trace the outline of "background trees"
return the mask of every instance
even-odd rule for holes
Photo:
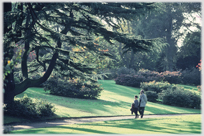
[[[140,35],[145,38],[155,38],[160,37],[164,39],[164,42],[168,44],[168,46],[165,46],[163,50],[159,53],[155,54],[154,55],[158,56],[153,60],[157,59],[156,65],[157,71],[163,71],[167,70],[172,71],[177,69],[176,63],[177,59],[177,55],[176,57],[177,52],[181,45],[179,43],[181,39],[186,36],[187,33],[192,32],[189,30],[193,27],[191,26],[198,27],[199,30],[199,24],[195,23],[195,17],[191,16],[196,13],[196,14],[200,15],[200,3],[157,3],[157,10],[153,13],[155,14],[147,14],[146,17],[139,20],[135,20],[132,24],[135,29],[135,34]],[[185,20],[190,20],[191,21],[187,21]]]
[[[180,47],[179,52],[178,50],[177,61],[177,68],[183,70],[187,68],[190,69],[194,67],[200,62],[201,58],[201,31],[194,31],[196,32],[188,33],[186,36],[183,43],[184,45]]]

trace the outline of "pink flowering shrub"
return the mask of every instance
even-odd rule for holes
[[[139,70],[136,74],[132,75],[128,74],[122,74],[120,75],[116,78],[115,79],[116,84],[125,85],[125,86],[140,87],[140,83],[143,82],[156,81],[162,81],[163,77],[160,73],[153,71],[146,70],[142,69],[143,70]]]
[[[141,69],[135,74],[122,74],[118,75],[115,79],[116,84],[125,85],[127,86],[140,87],[140,83],[145,82],[155,81],[158,82],[162,81],[167,82],[171,84],[183,84],[196,85],[200,85],[200,71],[196,69],[192,70],[178,71],[165,71],[160,73],[155,71],[145,70],[147,69]]]
[[[177,84],[181,83],[181,72],[179,71],[175,71],[169,72],[171,71],[167,71],[160,73],[163,75],[164,79],[164,81],[166,81],[172,84]]]

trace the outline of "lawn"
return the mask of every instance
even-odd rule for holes
[[[46,92],[41,88],[30,88],[28,89],[23,93],[15,97],[19,98],[22,97],[26,94],[30,97],[33,98],[44,99],[54,104],[56,109],[55,116],[51,117],[52,119],[55,118],[61,118],[78,117],[101,116],[112,116],[127,115],[131,115],[130,108],[132,103],[133,103],[135,95],[139,95],[140,89],[138,88],[129,87],[118,85],[112,80],[102,80],[98,82],[103,85],[101,86],[105,89],[103,90],[99,99],[95,100],[81,99],[64,97],[51,95],[47,92]],[[193,109],[164,105],[156,103],[148,102],[146,107],[145,110],[145,114],[167,114],[190,113],[201,113],[201,110],[197,109]],[[13,121],[8,119],[9,116],[5,116],[4,119],[4,124],[12,122]],[[17,122],[20,120],[16,120],[13,122]]]
[[[90,123],[77,124],[69,125],[64,125],[53,127],[42,128],[28,129],[16,130],[11,132],[11,134],[201,134],[201,115],[187,115],[183,116],[179,116],[165,117],[155,118],[131,119],[125,120],[109,121],[105,121]]]

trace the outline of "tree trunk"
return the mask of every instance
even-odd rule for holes
[[[169,45],[169,46],[166,47],[166,53],[167,63],[166,70],[171,71],[173,71],[173,51],[172,49],[174,45],[173,46],[172,37],[172,31],[173,23],[172,25],[173,21],[170,9],[169,10],[169,19],[168,21],[169,25],[167,30],[167,34],[166,38]]]
[[[4,97],[3,101],[5,104],[12,103],[14,99],[14,90],[15,86],[14,79],[13,71],[13,70],[9,72],[11,73],[7,73],[9,74],[5,77],[4,82],[4,92],[3,97]],[[4,12],[5,13],[11,11],[12,7],[12,3],[5,3],[3,4]],[[5,22],[4,25],[4,34],[8,33],[11,29],[11,27],[9,27]],[[10,56],[9,54],[5,54],[4,57],[6,57],[11,58],[8,56]],[[6,63],[7,65],[7,62]]]
[[[135,54],[133,50],[131,52],[131,56],[129,64],[129,68],[132,68],[133,70],[134,62],[134,55],[135,57],[134,53]]]
[[[4,100],[3,100],[5,104],[12,103],[14,101],[15,91],[14,93],[15,85],[14,80],[13,71],[5,77],[4,82]]]

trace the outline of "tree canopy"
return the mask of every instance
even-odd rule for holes
[[[96,36],[101,36],[107,43],[114,45],[113,40],[124,44],[123,49],[124,53],[131,50],[135,52],[143,50],[148,50],[152,48],[156,39],[152,40],[140,39],[135,36],[116,31],[113,30],[120,28],[119,23],[128,20],[136,19],[153,10],[155,5],[152,3],[120,3],[116,2],[110,3],[105,2],[87,3],[80,2],[60,3],[24,3],[18,2],[16,3],[4,3],[4,15],[4,85],[4,102],[6,103],[13,100],[14,96],[21,93],[30,87],[34,87],[46,81],[54,70],[58,71],[60,73],[70,77],[75,76],[79,76],[84,79],[92,80],[94,67],[93,65],[86,63],[81,63],[80,57],[84,57],[84,54],[88,52],[97,56],[106,56],[111,57],[111,54],[101,49],[101,45],[95,43]],[[13,69],[14,65],[19,65],[22,73],[23,81],[17,84],[13,84]],[[41,77],[34,79],[30,76],[36,72],[40,72],[43,73]],[[32,53],[36,55],[29,61],[29,54]],[[15,52],[12,51],[17,48],[19,49]],[[73,50],[77,48],[79,50]]]

